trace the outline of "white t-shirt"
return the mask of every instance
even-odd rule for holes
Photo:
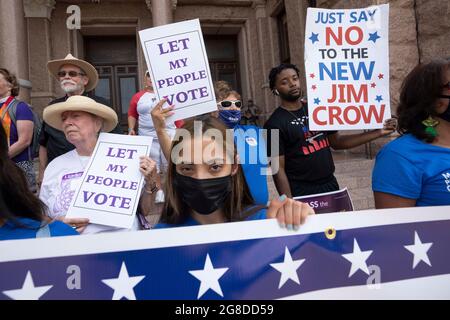
[[[138,135],[143,136],[149,136],[153,137],[153,140],[150,152],[150,157],[155,161],[157,166],[158,172],[165,171],[167,166],[167,162],[161,149],[158,139],[157,134],[152,121],[151,112],[158,102],[154,93],[146,92],[140,97],[137,103],[137,111],[139,116],[138,121],[139,126],[138,131]],[[166,131],[171,138],[175,136],[176,127],[174,123],[166,123]]]
[[[152,121],[151,112],[158,102],[154,93],[146,92],[140,97],[137,103],[137,111],[139,116],[138,121],[139,128],[138,129],[138,135],[146,136],[150,136],[157,139],[157,135]],[[169,135],[173,136],[174,133],[170,132],[176,130],[176,127],[174,123],[167,123],[166,128],[169,134]]]
[[[65,216],[70,205],[74,197],[75,193],[81,182],[81,178],[85,169],[89,162],[90,157],[86,156],[79,156],[75,149],[56,158],[50,162],[45,170],[40,192],[39,197],[48,207],[47,213],[52,219]],[[139,223],[137,215],[131,229],[126,229],[90,223],[83,232],[83,234],[117,231],[130,231],[139,230]]]

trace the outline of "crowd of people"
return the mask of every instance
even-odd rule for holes
[[[43,112],[43,123],[39,140],[39,168],[36,180],[31,149],[34,127],[32,107],[18,99],[19,87],[16,77],[6,69],[0,70],[0,240],[150,229],[262,219],[277,219],[281,227],[296,231],[314,211],[308,204],[292,198],[339,190],[331,149],[349,149],[399,131],[400,136],[383,147],[376,157],[372,180],[376,208],[450,205],[450,61],[444,59],[418,65],[405,79],[401,89],[397,117],[386,121],[383,128],[360,133],[342,134],[337,131],[311,131],[309,127],[307,98],[301,96],[300,71],[294,64],[281,64],[270,70],[268,77],[271,92],[279,98],[280,104],[262,126],[260,109],[250,99],[244,107],[241,95],[223,80],[215,83],[217,111],[174,123],[166,120],[176,113],[176,105],[167,106],[167,99],[157,101],[148,70],[144,76],[146,87],[131,99],[128,115],[128,134],[153,137],[150,155],[140,157],[139,169],[145,180],[135,221],[129,230],[91,223],[85,218],[69,218],[65,217],[95,147],[100,132],[122,134],[116,113],[105,100],[92,94],[98,82],[98,73],[92,65],[69,54],[63,59],[48,61],[48,72],[57,79],[66,95],[50,102]],[[157,203],[163,204],[159,222],[150,226],[145,217],[155,211]],[[272,168],[273,178],[279,196],[270,200],[267,174]],[[206,134],[214,129],[223,139]],[[274,128],[278,134],[276,144],[272,144]],[[196,127],[200,122],[201,134],[196,136]],[[267,131],[267,138],[263,133],[262,127]],[[230,132],[232,139],[226,138]]]

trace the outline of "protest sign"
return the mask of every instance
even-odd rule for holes
[[[125,232],[26,240],[0,241],[0,299],[168,299],[179,300],[214,299],[229,300],[306,299],[450,299],[450,257],[449,253],[450,235],[450,206],[361,211],[357,212],[322,214],[308,217],[305,224],[296,231],[280,228],[276,219],[130,232]]]
[[[199,19],[195,19],[156,27],[140,31],[139,35],[144,53],[158,101],[165,97],[169,105],[175,105],[175,114],[167,119],[171,122],[218,110],[217,109],[213,85]]]
[[[336,191],[326,193],[316,194],[306,196],[294,197],[293,199],[308,203],[314,210],[316,214],[338,212],[349,211],[353,211],[353,204],[349,193],[346,187],[344,189]]]
[[[81,184],[68,210],[66,217],[81,218],[88,218],[93,223],[124,228],[131,228],[134,220],[144,180],[143,176],[139,170],[139,156],[149,155],[153,137],[144,136],[132,136],[101,133],[89,163],[83,174]]]
[[[374,129],[383,127],[383,122],[391,117],[390,108],[389,81],[389,49],[388,45],[389,5],[385,4],[361,9],[340,9],[332,10],[313,8],[308,8],[305,38],[305,67],[307,83],[309,122],[310,130],[331,130]]]

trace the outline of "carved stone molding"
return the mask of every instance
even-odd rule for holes
[[[170,0],[171,4],[170,4],[172,11],[175,11],[177,6],[177,0]],[[147,7],[150,11],[151,13],[152,11],[152,0],[145,0]]]
[[[24,10],[25,14],[25,18],[45,18],[50,19],[52,10],[55,8],[56,2],[55,0],[23,0]]]

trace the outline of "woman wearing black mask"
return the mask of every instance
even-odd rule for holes
[[[211,116],[199,121],[190,120],[186,122],[182,129],[178,129],[170,149],[171,155],[168,160],[168,174],[165,186],[165,203],[160,222],[154,228],[161,228],[177,226],[185,226],[270,218],[277,218],[281,226],[285,226],[289,229],[298,229],[299,225],[303,223],[308,215],[315,213],[307,204],[288,199],[284,196],[270,202],[269,206],[256,206],[243,176],[241,167],[238,163],[238,157],[235,150],[232,133],[230,138],[226,140],[226,127],[219,121]]]
[[[372,186],[374,193],[376,208],[383,208],[425,206],[450,205],[450,62],[445,60],[434,60],[427,64],[417,66],[406,78],[402,86],[398,111],[398,131],[403,135],[384,147],[377,156],[373,173]]]

